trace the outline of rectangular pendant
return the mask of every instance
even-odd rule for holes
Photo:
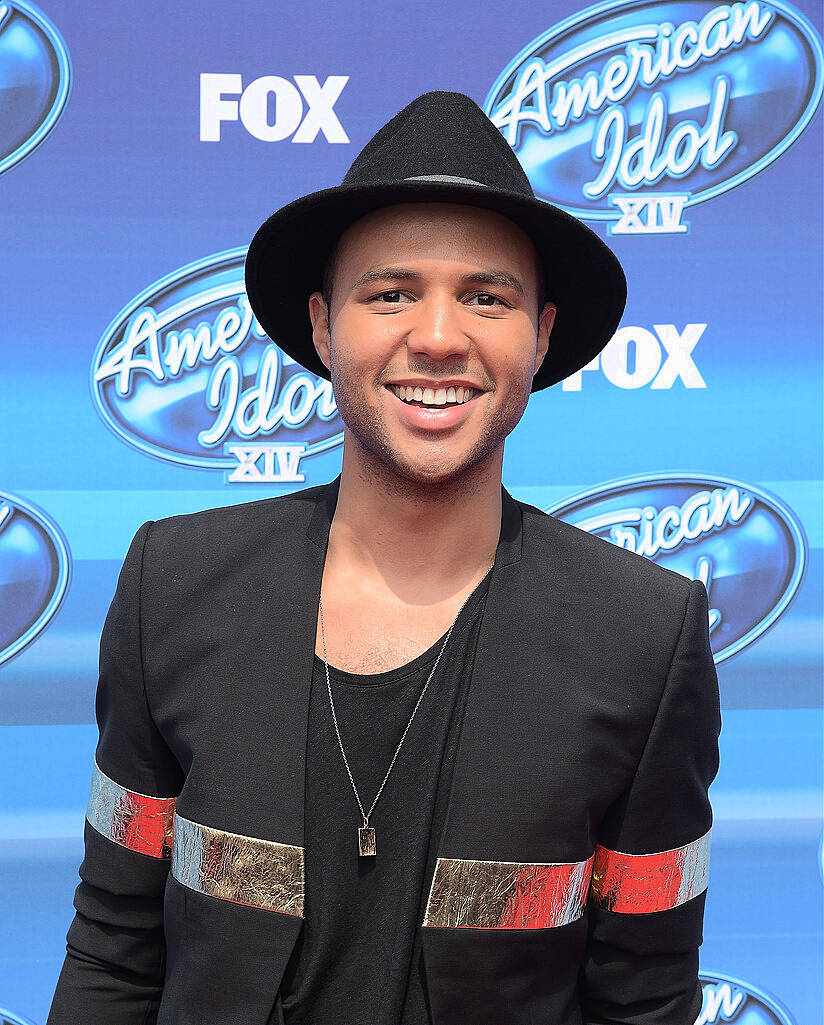
[[[375,829],[372,827],[360,827],[358,831],[359,856],[376,856],[376,846]]]

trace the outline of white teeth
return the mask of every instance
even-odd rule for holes
[[[477,393],[475,389],[459,387],[453,387],[436,389],[408,386],[390,385],[391,390],[403,401],[421,401],[428,405],[462,404],[472,398]]]

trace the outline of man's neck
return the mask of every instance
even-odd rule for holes
[[[327,563],[333,570],[364,580],[381,580],[394,592],[412,597],[428,593],[430,601],[438,601],[480,579],[494,559],[501,528],[501,488],[500,469],[456,482],[453,486],[433,488],[365,472],[362,467],[348,465],[345,457],[337,503],[331,527]]]

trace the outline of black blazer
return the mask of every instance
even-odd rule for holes
[[[707,790],[718,768],[719,695],[709,636],[706,588],[516,500],[502,487],[502,527],[482,623],[444,826],[422,927],[425,976],[435,1025],[692,1025],[702,1006],[698,971],[712,816]],[[283,496],[148,522],[134,534],[101,637],[96,713],[99,730],[73,920],[47,1025],[266,1025],[280,1020],[278,986],[303,922],[304,775],[308,708],[320,584],[340,478]]]

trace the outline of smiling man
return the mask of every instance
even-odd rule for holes
[[[433,552],[412,556],[423,563],[425,591],[440,575],[447,590],[452,590],[453,571],[469,560],[467,549],[431,563],[430,556],[451,532],[457,542],[472,533],[478,567],[493,553],[500,528],[501,474],[504,442],[523,415],[534,375],[545,357],[555,312],[554,303],[542,301],[543,275],[533,244],[521,228],[494,211],[444,203],[409,203],[384,207],[364,217],[343,233],[331,260],[334,271],[323,290],[311,294],[309,306],[315,346],[325,366],[331,368],[335,397],[344,425],[343,507],[353,500],[390,513],[397,551],[406,550],[408,525],[395,518],[411,516],[422,526],[422,543]],[[475,497],[466,502],[468,486]]]
[[[384,126],[357,156],[342,185],[300,198],[273,214],[254,235],[246,265],[248,299],[268,335],[301,366],[331,381],[344,430],[342,471],[335,480],[286,495],[143,524],[130,545],[103,632],[96,715],[100,726],[73,922],[48,1025],[482,1025],[693,1025],[703,1003],[698,974],[712,816],[707,790],[718,769],[719,702],[704,587],[514,499],[502,484],[503,445],[524,414],[530,395],[583,368],[608,342],[623,312],[626,282],[616,258],[592,231],[536,198],[513,152],[475,103],[460,93],[432,92],[417,98]]]

